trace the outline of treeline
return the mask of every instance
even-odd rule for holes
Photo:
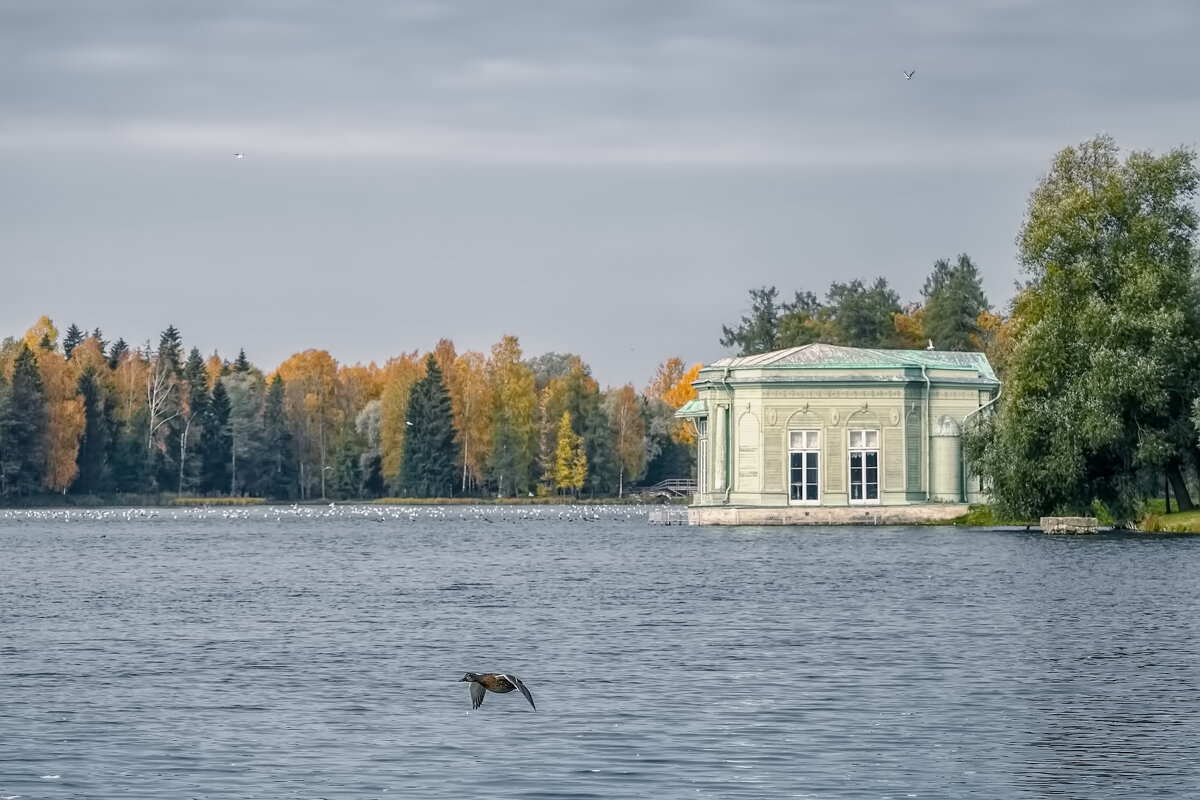
[[[963,253],[955,260],[937,259],[921,290],[921,300],[901,305],[899,296],[882,276],[869,284],[859,279],[832,283],[823,302],[811,291],[796,291],[792,301],[781,301],[775,286],[750,290],[750,309],[735,326],[722,325],[721,346],[737,349],[738,355],[750,355],[817,342],[857,347],[986,351],[999,371],[1005,366],[1006,319],[991,311],[977,266]]]
[[[689,370],[677,357],[664,362],[643,392],[630,385],[602,391],[579,356],[550,353],[526,359],[515,336],[505,336],[489,353],[458,353],[448,339],[423,356],[413,351],[378,365],[341,365],[324,349],[296,353],[268,375],[249,361],[243,351],[232,361],[185,347],[178,329],[169,325],[155,347],[130,348],[123,338],[109,344],[98,328],[87,335],[73,323],[61,339],[51,320],[43,316],[22,338],[8,337],[0,347],[0,502],[27,502],[47,492],[80,495],[258,496],[276,501],[383,497],[526,496],[533,494],[622,495],[631,485],[691,474],[689,431],[672,417],[675,409],[695,395],[690,385],[699,364]]]

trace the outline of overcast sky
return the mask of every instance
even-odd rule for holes
[[[671,356],[708,363],[721,357],[720,328],[746,312],[750,287],[825,292],[832,280],[885,276],[905,301],[915,299],[935,259],[967,252],[981,268],[992,304],[1004,307],[1018,276],[1014,243],[1028,196],[1056,151],[1107,130],[1123,149],[1164,150],[1200,140],[1200,5],[1193,0],[1130,2],[699,0],[405,0],[308,1],[0,0],[0,336],[19,335],[42,314],[140,344],[174,323],[188,345],[233,358],[240,346],[266,371],[299,349],[324,348],[342,363],[377,361],[451,337],[459,350],[486,350],[505,333],[517,334],[528,357],[548,351],[579,353],[603,385],[646,384],[656,364]]]

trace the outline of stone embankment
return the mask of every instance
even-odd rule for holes
[[[1094,517],[1041,517],[1040,526],[1043,532],[1049,534],[1071,535],[1094,534],[1098,529],[1098,519]]]

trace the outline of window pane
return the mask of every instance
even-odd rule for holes
[[[801,452],[792,452],[790,455],[790,466],[793,468],[798,468],[802,466],[804,454]]]
[[[878,483],[868,483],[866,487],[866,495],[867,499],[874,500],[878,499]]]
[[[863,439],[863,431],[850,431],[850,447],[855,448],[862,447]]]
[[[806,486],[806,500],[818,500],[818,490],[815,481]]]
[[[876,468],[878,465],[878,451],[870,451],[865,453],[866,463],[869,468]]]
[[[818,454],[815,452],[809,452],[805,454],[806,458],[806,466],[810,469],[816,470],[818,462]]]
[[[803,449],[804,445],[804,431],[794,431],[789,433],[789,448],[793,450]]]
[[[807,449],[819,449],[819,433],[815,431],[811,431],[807,433],[806,439]]]
[[[802,499],[801,493],[802,487],[794,482],[790,488],[790,500],[798,500]]]
[[[872,430],[870,431],[865,431],[865,447],[874,448],[878,447],[878,431]]]

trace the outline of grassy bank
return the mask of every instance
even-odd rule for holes
[[[1200,533],[1200,510],[1194,511],[1165,513],[1163,500],[1148,502],[1146,512],[1138,524],[1138,530],[1145,532]],[[998,517],[990,506],[973,506],[968,513],[951,520],[949,524],[963,526],[989,527],[994,526],[1039,526],[1039,520],[1011,520]],[[1097,516],[1101,526],[1110,526],[1115,523],[1103,508],[1093,509],[1093,515]]]

